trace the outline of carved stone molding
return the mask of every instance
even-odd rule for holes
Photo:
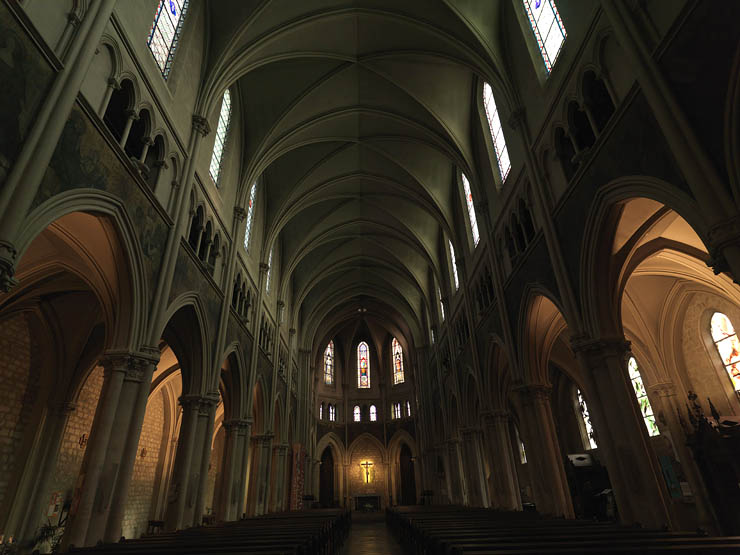
[[[721,250],[730,244],[737,245],[740,241],[740,217],[736,216],[722,221],[712,226],[707,233],[710,244],[714,249]]]
[[[199,115],[193,115],[192,120],[194,130],[199,133],[202,137],[206,137],[211,131],[210,125],[207,119]]]
[[[101,365],[103,366],[105,375],[114,372],[120,372],[124,373],[124,381],[142,382],[147,374],[148,366],[156,364],[156,360],[149,356],[140,355],[124,352],[119,353],[113,352],[108,352],[101,360]]]
[[[0,241],[0,292],[9,292],[18,282],[13,277],[15,270],[14,265],[17,254],[17,249],[10,243],[6,241]]]
[[[259,269],[261,273],[265,273],[265,274],[269,271],[270,267],[268,264],[264,263],[260,263],[259,265]]]
[[[571,337],[570,345],[574,353],[582,353],[588,356],[617,356],[626,360],[630,353],[631,343],[622,337],[593,339],[585,335]]]
[[[518,129],[521,124],[523,123],[525,115],[525,110],[522,106],[512,111],[507,121],[510,128],[514,130]]]
[[[524,385],[519,385],[512,390],[519,395],[525,402],[545,401],[549,402],[552,394],[552,386],[543,384],[528,384]]]

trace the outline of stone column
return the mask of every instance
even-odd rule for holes
[[[506,410],[483,414],[485,444],[488,453],[491,470],[490,488],[491,494],[491,506],[496,509],[507,510],[521,510],[522,508],[515,461],[512,448],[509,429],[510,425],[510,415]]]
[[[215,510],[217,518],[222,521],[234,520],[233,513],[235,483],[237,479],[236,470],[239,465],[237,463],[240,448],[238,434],[241,420],[230,420],[223,423],[225,434],[224,451],[223,462],[221,471],[222,475],[218,497],[219,502]]]
[[[454,504],[468,505],[468,498],[466,484],[461,457],[460,448],[461,440],[458,438],[447,440],[447,454],[449,462],[449,476],[448,480],[450,488],[450,498]]]
[[[134,110],[126,110],[127,119],[119,142],[120,147],[124,149],[133,124],[133,122],[139,119],[138,113]]]
[[[265,434],[258,437],[259,445],[259,466],[257,475],[258,479],[257,484],[258,490],[256,508],[256,515],[266,514],[269,509],[270,475],[272,446],[273,434]]]
[[[638,522],[653,529],[672,525],[671,504],[657,459],[650,445],[648,436],[627,370],[629,343],[622,338],[597,341],[582,336],[572,339],[572,347],[587,378],[587,390],[589,407],[598,437],[598,446],[604,457],[616,499],[620,518],[625,523]]]
[[[239,519],[245,511],[246,497],[246,489],[248,480],[247,469],[248,465],[249,449],[252,421],[250,417],[241,421],[243,424],[239,426],[235,459],[236,459],[236,465],[234,469],[234,482],[232,507],[230,515],[235,519]]]
[[[182,419],[168,495],[165,517],[165,530],[181,529],[184,523],[184,517],[193,456],[200,400],[200,396],[189,395],[180,397],[179,401],[182,408]]]
[[[466,428],[462,430],[462,445],[465,457],[465,474],[467,479],[469,498],[469,505],[479,507],[485,507],[489,506],[484,470],[480,446],[480,437],[481,433],[480,429]]]
[[[120,90],[121,86],[119,81],[112,77],[108,79],[108,85],[105,92],[99,108],[98,110],[98,114],[101,119],[104,117],[106,111],[114,90]]]
[[[198,442],[196,442],[196,450],[200,450],[199,477],[195,485],[197,487],[192,525],[197,526],[201,525],[206,502],[205,496],[207,488],[208,474],[212,449],[214,425],[215,410],[219,400],[219,396],[218,392],[212,392],[203,398],[199,406],[199,429],[202,427],[204,431]]]
[[[524,435],[532,469],[532,482],[536,504],[538,511],[547,515],[573,518],[574,514],[568,485],[551,409],[551,387],[539,385],[518,386],[515,390],[523,407],[520,415],[522,426],[521,431]]]
[[[274,448],[277,456],[276,479],[276,487],[275,498],[273,506],[273,512],[279,512],[285,510],[285,501],[284,503],[285,489],[286,461],[287,456],[288,444],[280,444]]]

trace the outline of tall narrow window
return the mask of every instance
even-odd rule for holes
[[[223,96],[219,117],[209,171],[211,177],[216,185],[220,185],[219,181],[221,173],[223,156],[225,146],[230,124],[231,112],[231,101],[229,89],[226,89]]]
[[[577,388],[577,398],[580,410],[586,430],[591,450],[597,448],[597,444],[595,440],[595,436],[593,427],[590,419],[590,415],[584,398],[580,390]]]
[[[518,428],[515,427],[516,438],[517,440],[520,459],[520,464],[527,464],[527,457],[526,452],[525,445],[520,436]]]
[[[478,244],[480,239],[477,221],[474,204],[469,182],[464,172],[462,175],[462,181],[465,195],[466,203],[473,242],[475,248]]]
[[[631,382],[633,386],[645,425],[650,436],[656,436],[660,434],[650,402],[648,398],[646,389],[642,380],[637,362],[634,357],[630,357],[628,364],[628,369]]]
[[[370,379],[369,356],[369,348],[367,342],[361,342],[358,346],[357,350],[358,364],[357,362],[358,384],[358,388],[370,388]]]
[[[156,11],[154,20],[147,39],[147,44],[164,78],[168,77],[181,32],[185,17],[189,4],[189,0],[160,0]]]
[[[392,414],[394,419],[400,419],[401,417],[401,404],[399,403],[394,403],[392,407]]]
[[[360,422],[361,420],[361,413],[360,406],[356,405],[353,410],[353,418],[354,422]]]
[[[324,407],[324,403],[322,402],[319,407],[319,419],[322,420],[323,420]]]
[[[393,373],[394,385],[396,385],[404,382],[403,350],[400,344],[394,336],[392,343],[393,361]]]
[[[411,406],[409,401],[407,401],[406,404],[406,408],[407,414],[406,414],[409,418],[411,415]]]
[[[248,252],[251,240],[251,236],[252,228],[254,217],[254,206],[256,197],[257,183],[255,182],[252,186],[250,192],[247,210],[246,223],[246,227],[244,239],[244,247]]]
[[[441,290],[438,286],[437,290],[438,292],[439,306],[440,304],[441,318],[443,322],[445,319],[445,313],[444,306],[442,298]]]
[[[717,312],[712,316],[711,323],[711,331],[712,337],[727,372],[732,382],[733,387],[736,391],[740,391],[740,342],[732,324],[728,317],[724,314]]]
[[[329,403],[328,407],[329,417],[329,421],[335,421],[336,419],[336,410],[335,405]]]
[[[449,244],[449,248],[451,257],[451,261],[453,273],[455,288],[457,291],[459,288],[459,282],[456,262],[455,251],[452,242],[448,240]]]
[[[371,405],[369,409],[370,421],[376,421],[377,419],[377,409],[375,405]]]
[[[326,385],[333,385],[334,381],[334,346],[333,341],[330,341],[325,351],[324,356],[324,381]]]
[[[559,14],[554,0],[523,0],[523,4],[548,74],[555,63],[567,35],[565,28]]]
[[[268,266],[266,280],[266,293],[269,294],[270,290],[271,281],[272,265],[273,255],[274,251],[274,247],[270,250],[270,254],[268,260]]]
[[[511,168],[511,164],[503,132],[503,129],[491,86],[487,83],[484,83],[483,90],[483,103],[494,149],[494,152],[502,183],[505,181]]]

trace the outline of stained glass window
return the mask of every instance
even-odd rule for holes
[[[353,410],[353,416],[354,422],[360,422],[361,420],[361,413],[360,406],[356,405]]]
[[[210,175],[214,182],[218,185],[222,167],[222,159],[230,124],[231,112],[231,102],[229,89],[226,89],[223,96],[212,155],[209,171]]]
[[[324,405],[323,401],[320,405],[319,410],[319,419],[322,420],[323,420]]]
[[[369,409],[370,420],[372,421],[376,421],[377,419],[377,409],[375,405],[371,405]]]
[[[449,246],[451,258],[451,262],[452,266],[455,288],[457,291],[459,288],[459,282],[456,262],[455,251],[451,241],[447,241],[449,242]]]
[[[256,181],[252,186],[250,192],[247,210],[246,223],[246,228],[245,232],[244,243],[245,250],[249,251],[249,249],[251,238],[251,234],[254,217],[254,208],[257,186]]]
[[[637,362],[634,357],[630,357],[628,364],[629,375],[634,389],[644,422],[650,436],[656,436],[660,434],[650,402],[648,398],[646,389],[642,380]]]
[[[499,169],[502,182],[505,181],[511,168],[511,164],[503,132],[503,129],[498,110],[494,98],[492,88],[488,83],[484,83],[483,90],[483,103],[494,148],[494,152],[497,164]]]
[[[272,263],[273,257],[274,247],[270,250],[270,254],[268,260],[268,266],[266,280],[266,292],[268,295],[270,291],[271,279]]]
[[[567,35],[565,28],[559,14],[554,0],[523,0],[523,4],[545,65],[548,75],[555,63]]]
[[[444,305],[442,300],[442,296],[440,288],[439,287],[437,288],[439,301],[440,306],[441,316],[442,321],[446,320],[445,319],[445,314]]]
[[[331,404],[328,405],[329,421],[335,421],[336,419],[336,410],[335,405]]]
[[[469,218],[469,222],[474,245],[475,248],[478,244],[480,238],[472,193],[470,187],[469,180],[463,172],[462,176],[462,180],[466,202],[467,209]]]
[[[357,350],[358,364],[357,362],[358,382],[358,388],[370,388],[369,350],[367,342],[361,342],[358,346]]]
[[[172,62],[178,43],[180,35],[189,4],[189,0],[160,0],[156,11],[154,20],[147,39],[147,44],[163,76],[167,78],[171,69]]]
[[[394,403],[392,407],[392,414],[394,419],[398,419],[401,418],[401,404],[399,403]]]
[[[407,416],[410,417],[411,415],[411,406],[409,401],[406,402]]]
[[[584,398],[580,390],[577,388],[577,398],[580,410],[586,430],[588,437],[590,448],[594,449],[597,448],[597,443],[596,445],[594,430],[590,419],[590,415]]]
[[[740,391],[740,342],[732,324],[728,317],[724,314],[717,312],[712,316],[711,323],[711,329],[712,337],[724,365],[732,382],[735,391]]]
[[[334,346],[333,341],[330,341],[325,351],[324,356],[324,381],[326,385],[332,385],[334,382]]]
[[[396,385],[404,382],[403,350],[400,344],[394,336],[392,344],[393,358],[393,371],[394,385]]]

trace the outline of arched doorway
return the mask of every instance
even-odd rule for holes
[[[414,461],[410,448],[405,444],[403,444],[400,453],[400,505],[413,505],[417,503],[416,494],[416,487]]]
[[[319,485],[319,502],[322,507],[332,507],[334,504],[334,458],[331,448],[327,446],[324,450],[321,457],[321,461]]]

